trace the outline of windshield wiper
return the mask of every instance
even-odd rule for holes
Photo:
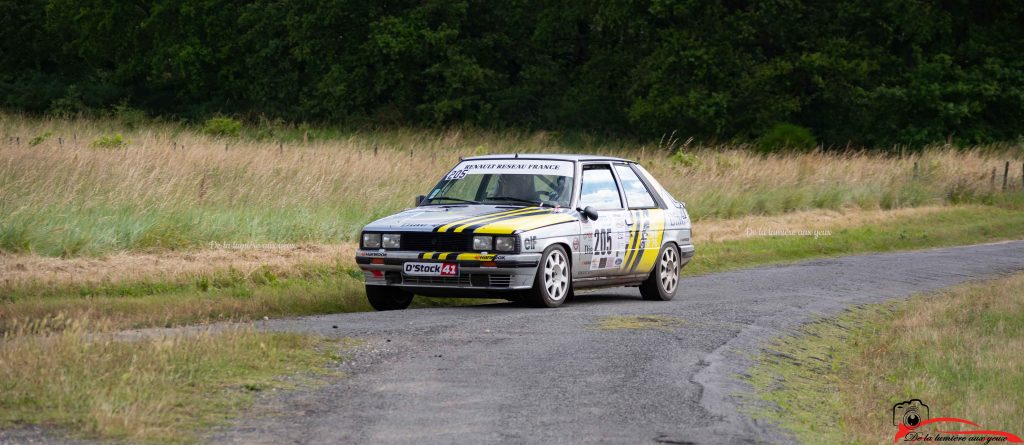
[[[472,200],[468,200],[460,198],[444,196],[440,196],[442,197],[437,197],[431,198],[427,201],[442,200],[448,200],[467,203],[472,204],[480,204],[480,202]]]
[[[541,201],[530,200],[516,197],[508,196],[490,196],[485,198],[487,200],[506,200],[519,202],[536,205],[543,206],[545,204]]]

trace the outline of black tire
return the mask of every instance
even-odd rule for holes
[[[571,262],[564,249],[557,244],[546,248],[542,255],[535,278],[534,286],[529,292],[529,302],[536,307],[556,308],[572,296],[572,279]]]
[[[681,267],[679,249],[672,243],[667,243],[659,252],[655,265],[648,278],[639,286],[640,292],[644,300],[661,301],[670,301],[674,296],[678,289],[680,271]]]
[[[411,292],[408,292],[398,288],[383,286],[365,286],[367,298],[370,304],[375,310],[380,311],[400,310],[405,309],[410,306],[414,296]]]

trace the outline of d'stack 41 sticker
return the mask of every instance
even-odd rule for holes
[[[444,276],[454,277],[459,275],[459,265],[456,263],[432,263],[410,262],[405,262],[403,271],[405,275],[414,276],[435,276],[446,277]]]

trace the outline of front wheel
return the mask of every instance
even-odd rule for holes
[[[369,286],[365,286],[367,298],[371,306],[378,311],[401,310],[409,307],[413,299],[413,294],[398,288],[383,286]]]
[[[571,296],[572,291],[571,272],[571,266],[565,251],[561,246],[554,245],[547,248],[542,255],[536,276],[534,286],[530,293],[531,301],[535,306],[553,308],[558,307]]]
[[[659,254],[657,263],[648,278],[643,282],[639,288],[642,296],[644,300],[666,301],[671,300],[674,296],[677,290],[679,280],[680,266],[680,256],[678,250],[674,244],[669,243],[663,247]]]

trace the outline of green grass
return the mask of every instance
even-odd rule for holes
[[[177,443],[195,441],[197,431],[223,422],[252,402],[254,394],[262,391],[314,384],[328,372],[324,365],[341,359],[340,352],[344,346],[335,340],[293,334],[265,333],[243,330],[127,340],[116,340],[94,333],[95,326],[58,317],[42,323],[38,321],[7,333],[0,345],[0,428],[26,423],[61,427],[74,435],[100,439],[139,442]]]
[[[77,317],[98,317],[111,320],[120,327],[169,326],[206,322],[370,310],[364,296],[361,274],[355,267],[337,264],[332,266],[309,265],[288,277],[230,271],[195,277],[187,281],[152,281],[107,283],[99,286],[77,286],[39,285],[5,289],[0,299],[0,331],[7,329],[7,321],[25,318],[36,319],[63,313]],[[1024,212],[996,207],[948,208],[922,216],[900,218],[881,225],[871,225],[839,231],[817,238],[803,236],[754,238],[697,245],[697,257],[683,270],[687,276],[755,266],[839,255],[949,246],[1024,238]],[[447,306],[463,304],[480,304],[481,300],[417,298],[413,307]],[[681,292],[685,293],[685,280]]]
[[[958,417],[974,421],[986,429],[1001,430],[1020,435],[1024,432],[1024,341],[1024,274],[987,282],[965,285],[892,303],[855,307],[836,317],[806,325],[798,335],[782,338],[768,346],[748,375],[759,399],[770,405],[754,402],[748,412],[756,418],[776,423],[793,434],[801,443],[892,443],[897,428],[892,425],[891,408],[895,403],[917,398],[929,405],[932,417]]]
[[[803,236],[763,237],[703,244],[696,246],[697,254],[683,272],[689,276],[772,263],[782,263],[814,258],[860,253],[879,252],[972,244],[1011,239],[1024,239],[1024,212],[1015,208],[987,207],[967,208],[951,208],[925,216],[902,218],[880,225],[870,225],[849,229],[837,230],[830,235],[817,237]]]

